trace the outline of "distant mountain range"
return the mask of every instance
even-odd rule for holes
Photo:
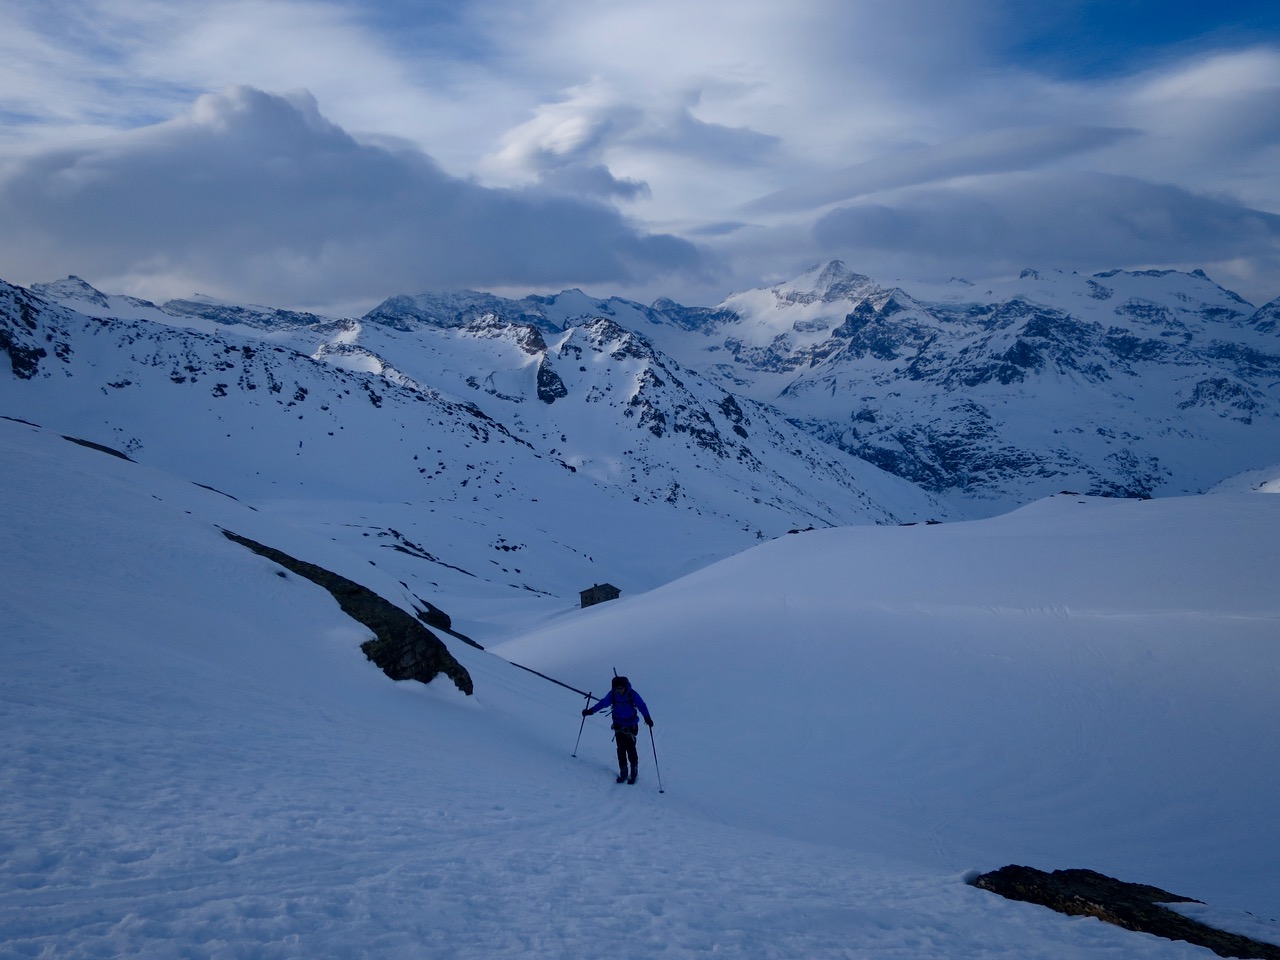
[[[1280,464],[1280,300],[1258,309],[1198,272],[1025,273],[1000,285],[884,286],[834,260],[781,285],[738,293],[712,308],[592,298],[578,290],[514,300],[471,291],[391,297],[361,318],[336,318],[196,297],[159,304],[103,293],[75,277],[25,289],[0,284],[0,349],[8,354],[12,375],[0,379],[0,415],[27,419],[102,443],[253,502],[380,504],[366,530],[346,506],[341,536],[356,531],[465,575],[502,578],[518,589],[555,593],[599,577],[649,585],[756,541],[812,526],[986,516],[1061,490],[1129,497],[1195,493],[1243,471]],[[666,542],[664,569],[627,570],[627,537]],[[437,548],[405,532],[426,503],[452,515],[436,523]],[[539,563],[504,562],[534,552]]]
[[[1280,462],[1280,299],[1258,309],[1198,271],[1113,271],[1092,276],[1028,271],[1004,284],[979,288],[963,280],[908,291],[884,286],[836,261],[816,266],[793,281],[735,295],[713,308],[689,308],[664,299],[647,306],[619,299],[594,300],[577,291],[513,301],[471,293],[389,298],[364,319],[405,329],[466,324],[485,314],[555,332],[585,316],[609,317],[644,336],[664,353],[735,394],[770,405],[812,435],[947,498],[961,514],[992,513],[1062,489],[1125,497],[1194,493],[1240,471]]]
[[[917,486],[812,436],[768,405],[734,394],[677,363],[619,321],[589,310],[563,325],[507,320],[489,311],[439,324],[325,318],[196,299],[161,305],[106,295],[73,278],[28,290],[0,283],[0,343],[11,368],[0,380],[0,413],[109,448],[266,510],[284,513],[410,578],[464,593],[563,597],[605,580],[627,591],[647,588],[788,530],[864,523],[894,523],[947,517],[949,508]]]
[[[697,348],[677,352],[681,359],[747,396],[770,403],[816,436],[939,493],[998,509],[1067,488],[1104,495],[1147,496],[1197,492],[1240,470],[1280,461],[1280,300],[1257,309],[1199,272],[1110,272],[1093,276],[1029,271],[1000,287],[976,288],[961,281],[912,293],[879,285],[832,262],[789,283],[728,298]]]
[[[689,308],[664,300],[647,307],[620,300],[590,301],[579,292],[498,302],[482,293],[391,298],[366,318],[403,326],[460,324],[481,311],[555,329],[584,314],[606,315],[645,334],[659,349],[739,396],[770,404],[814,436],[950,499],[961,513],[994,512],[1065,488],[1126,498],[1198,492],[1237,472],[1280,461],[1280,300],[1258,309],[1197,271],[1119,271],[1091,276],[1026,271],[1008,284],[979,288],[962,280],[913,292],[881,285],[834,260],[785,283],[734,295],[714,308]]]

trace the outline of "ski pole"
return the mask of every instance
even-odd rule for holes
[[[660,794],[665,792],[662,786],[662,780],[660,772],[656,750],[656,743],[653,732],[652,726],[650,724],[649,729],[654,758],[655,767],[655,771],[658,781]]]
[[[575,745],[574,750],[571,756],[576,758],[576,751],[580,742],[581,737],[585,723],[586,716],[584,715],[581,720],[579,733]],[[586,702],[588,707],[589,707],[592,696],[589,692],[586,695]]]

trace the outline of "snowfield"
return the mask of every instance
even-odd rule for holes
[[[466,698],[442,677],[429,685],[390,682],[358,649],[368,634],[322,590],[223,538],[220,526],[335,568],[344,562],[337,541],[167,473],[69,443],[53,432],[0,418],[0,824],[0,957],[383,958],[575,957],[620,954],[636,958],[1211,958],[1210,951],[1008,901],[966,885],[966,876],[1017,861],[1044,869],[1087,867],[1208,901],[1188,913],[1280,943],[1275,702],[1280,683],[1280,497],[1241,493],[1141,502],[1058,496],[991,520],[938,525],[845,528],[781,537],[653,590],[585,610],[539,605],[521,622],[508,603],[494,604],[484,652],[450,640],[477,688]],[[658,721],[651,741],[642,733],[640,783],[615,786],[607,719],[580,720],[581,696],[510,665],[504,657],[602,695],[615,668],[631,677]],[[348,556],[344,572],[397,603],[407,596],[398,576]]]

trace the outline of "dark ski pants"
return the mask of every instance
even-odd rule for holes
[[[633,774],[638,768],[638,754],[637,747],[638,725],[634,726],[615,726],[614,730],[619,768],[624,775],[628,773],[628,760],[630,764],[630,770]]]

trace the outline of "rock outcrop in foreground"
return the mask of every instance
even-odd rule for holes
[[[1078,869],[1059,870],[1049,873],[1025,866],[1009,865],[996,871],[978,876],[971,881],[974,886],[997,893],[1010,899],[1040,904],[1065,914],[1091,916],[1128,929],[1206,947],[1222,957],[1280,960],[1280,947],[1214,929],[1166,908],[1161,904],[1201,902],[1151,886],[1124,882],[1090,870]]]

